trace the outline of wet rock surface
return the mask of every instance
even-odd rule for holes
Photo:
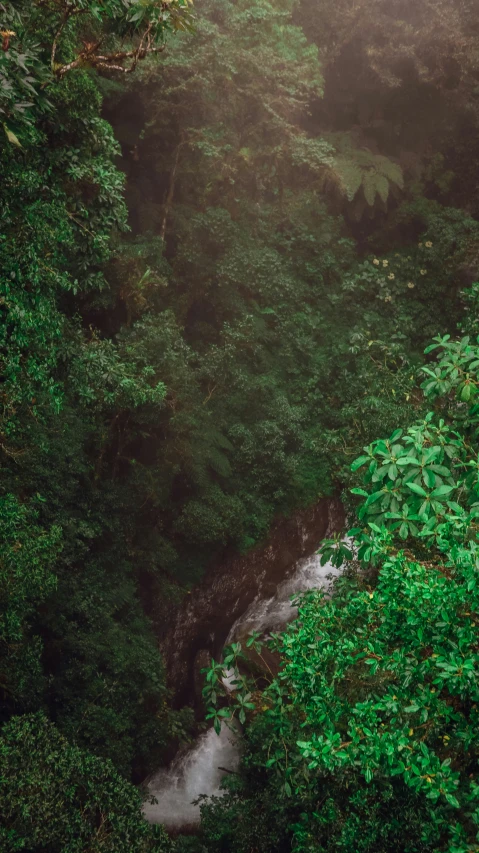
[[[195,713],[197,718],[203,719],[206,713],[206,708],[203,701],[202,691],[206,680],[203,670],[209,667],[211,663],[211,654],[205,649],[200,649],[197,653],[194,660],[194,686],[195,708]]]
[[[324,498],[312,507],[299,511],[288,519],[279,520],[274,526],[266,543],[258,546],[246,554],[234,556],[225,560],[223,564],[207,572],[201,582],[194,588],[180,607],[172,626],[161,643],[170,685],[178,705],[192,700],[198,678],[194,661],[200,649],[204,660],[208,654],[218,657],[233,624],[248,608],[257,596],[266,595],[288,577],[298,560],[314,553],[322,539],[344,527],[344,512],[339,500]]]

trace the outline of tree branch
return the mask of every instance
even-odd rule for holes
[[[154,46],[152,35],[153,24],[150,22],[142,35],[138,47],[124,51],[117,51],[107,54],[96,54],[101,42],[86,45],[84,50],[80,52],[76,59],[57,68],[53,69],[57,77],[61,78],[70,71],[78,67],[87,66],[98,69],[114,71],[126,74],[134,72],[139,62],[149,55],[164,52],[165,45]],[[68,19],[69,15],[63,21],[55,37],[54,44],[54,50],[56,53],[58,39]],[[121,64],[127,60],[132,60],[128,66]]]
[[[162,224],[160,232],[161,239],[164,243],[165,238],[168,215],[174,196],[175,182],[179,159],[180,149],[184,142],[180,142],[177,147],[175,155],[175,159],[173,169],[170,178],[169,188],[167,196]]]

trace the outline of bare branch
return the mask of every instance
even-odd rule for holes
[[[167,221],[170,208],[173,201],[174,195],[176,176],[179,160],[180,149],[184,142],[180,142],[177,146],[173,168],[170,178],[170,182],[165,206],[163,219],[160,234],[162,241],[165,240]]]
[[[51,54],[51,67],[52,71],[55,71],[55,59],[58,46],[59,40],[69,20],[73,15],[86,13],[87,9],[75,9],[66,4],[63,16],[59,27],[54,37]]]
[[[51,63],[50,61],[52,71],[54,71],[54,66],[56,53],[59,39],[67,23],[70,16],[70,11],[66,8],[63,18],[59,27],[54,37],[51,54]]]
[[[107,54],[100,54],[96,52],[100,46],[100,42],[85,45],[85,49],[73,60],[54,70],[57,76],[61,78],[70,71],[76,68],[86,66],[98,69],[114,71],[122,73],[132,73],[136,68],[139,61],[144,59],[148,55],[164,52],[165,44],[154,46],[153,41],[153,25],[151,21],[143,33],[137,47],[127,51],[117,51]],[[54,47],[55,53],[58,39],[65,26],[67,18],[62,23],[55,37]],[[122,64],[127,60],[131,60],[129,65]]]

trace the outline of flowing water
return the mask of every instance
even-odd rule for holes
[[[238,640],[254,631],[266,634],[270,632],[284,629],[286,625],[297,616],[297,607],[293,606],[291,599],[296,593],[327,586],[331,577],[337,576],[339,572],[329,563],[321,566],[320,558],[317,554],[298,561],[291,575],[278,586],[274,594],[269,598],[258,597],[232,627],[226,643]]]
[[[223,724],[219,737],[212,727],[198,739],[194,747],[184,755],[177,757],[169,769],[159,771],[149,783],[148,792],[157,800],[157,804],[147,803],[144,807],[144,815],[151,823],[164,823],[168,828],[175,829],[198,824],[200,819],[199,804],[195,805],[194,800],[204,794],[211,796],[220,793],[220,783],[225,774],[225,770],[234,771],[238,764],[239,756],[235,735]]]
[[[238,765],[239,759],[237,736],[224,725],[219,736],[211,729],[202,735],[188,752],[176,758],[169,769],[158,772],[149,782],[148,793],[157,799],[157,804],[147,804],[144,808],[145,817],[152,823],[163,823],[169,828],[179,828],[198,824],[200,818],[199,805],[193,805],[193,801],[201,795],[217,795],[221,793],[220,784],[227,771],[233,772]],[[282,629],[297,615],[297,608],[291,604],[291,596],[305,590],[328,586],[328,578],[339,573],[329,563],[321,567],[320,558],[316,555],[298,561],[288,579],[279,584],[274,595],[268,598],[257,597],[246,611],[233,625],[227,642],[242,639],[253,630],[264,634]]]

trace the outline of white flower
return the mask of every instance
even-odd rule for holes
[[[373,262],[374,265],[379,266],[380,262],[378,259],[374,259]]]
[[[416,285],[412,282],[408,282],[407,286],[409,289],[413,289],[415,286]]]
[[[382,262],[384,267],[387,267],[389,263],[388,260],[383,260],[383,262]]]
[[[394,273],[390,273],[388,276],[389,281],[390,280],[394,280],[395,279],[395,275]]]
[[[425,244],[426,248],[431,248],[433,247],[433,243],[431,241],[427,241]]]
[[[422,274],[423,276],[427,274],[427,270],[425,269],[421,269],[420,272],[421,276]]]

